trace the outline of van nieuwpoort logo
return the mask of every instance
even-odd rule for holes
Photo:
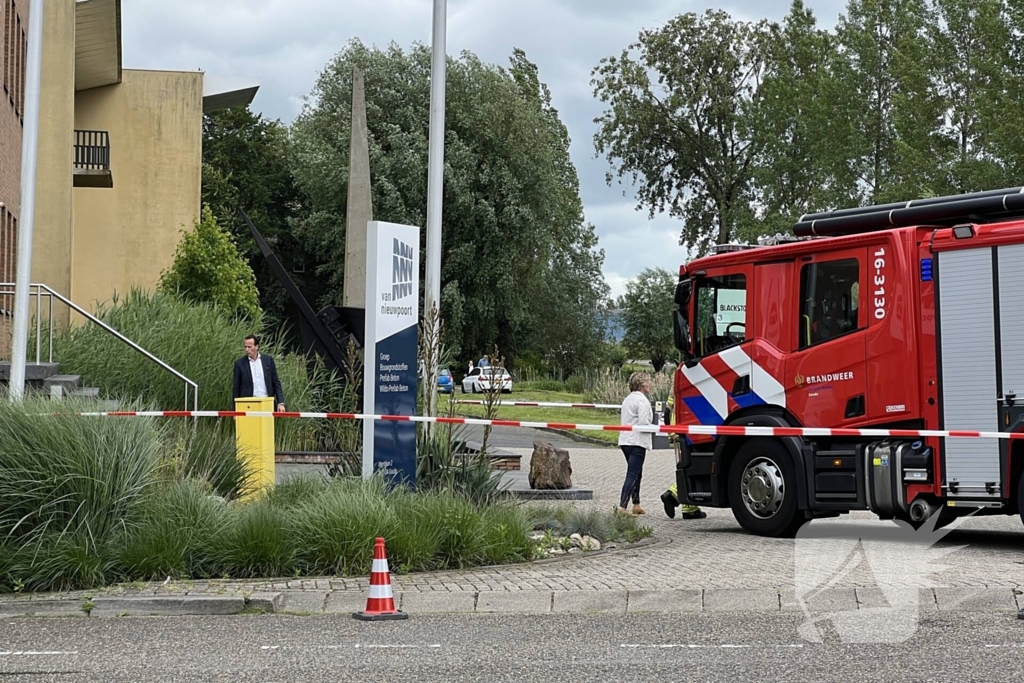
[[[413,279],[413,248],[397,239],[393,239],[393,258],[392,301],[396,301],[414,294]]]
[[[811,642],[823,642],[819,624],[829,621],[842,643],[884,643],[905,642],[917,632],[921,589],[940,587],[929,576],[947,568],[933,563],[963,547],[933,547],[950,531],[961,523],[964,518],[957,520],[942,530],[935,529],[938,518],[937,512],[916,531],[906,522],[874,520],[852,524],[804,525],[797,534],[795,546],[795,599],[807,619],[798,629],[800,637]],[[871,583],[873,588],[859,588],[865,597],[864,604],[832,610],[827,592],[856,571],[856,584]]]

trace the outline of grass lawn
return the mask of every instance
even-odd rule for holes
[[[501,406],[498,410],[498,419],[541,422],[599,424],[619,424],[619,411],[610,409],[592,409],[574,408]],[[501,399],[503,403],[507,401],[525,401],[583,403],[588,402],[583,395],[563,392],[535,390],[518,392],[514,390],[512,394],[503,394]],[[438,404],[439,413],[446,411],[451,398],[457,400],[483,400],[483,394],[465,394],[458,393],[451,395],[441,395]],[[618,432],[612,432],[571,430],[575,433],[598,439],[614,446],[618,441]],[[467,417],[484,417],[484,406],[472,405],[456,405],[455,414]]]

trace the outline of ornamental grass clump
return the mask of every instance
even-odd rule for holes
[[[515,562],[530,558],[532,518],[524,508],[505,501],[481,501],[453,490],[413,491],[405,487],[389,488],[380,477],[369,480],[309,476],[294,478],[255,497],[239,498],[240,482],[250,481],[251,473],[230,463],[229,430],[157,419],[80,417],[75,404],[30,400],[20,405],[0,404],[0,591],[39,591],[96,588],[117,582],[172,579],[255,578],[302,575],[366,575],[370,569],[375,537],[385,537],[394,572],[407,572]],[[55,404],[68,414],[53,415]]]
[[[27,399],[19,405],[5,404],[0,411],[0,544],[5,545],[7,583],[20,583],[27,591],[76,586],[89,587],[103,584],[113,572],[116,540],[140,522],[139,507],[156,482],[160,450],[159,433],[153,423],[142,420],[104,420],[66,415],[54,417],[53,402]],[[63,404],[69,412],[81,410],[83,406],[70,402]]]
[[[123,580],[162,580],[168,577],[179,579],[197,578],[209,576],[218,562],[219,545],[216,541],[230,521],[226,505],[213,495],[209,485],[199,480],[190,479],[163,484],[140,505],[141,522],[122,537],[119,555],[119,571]]]

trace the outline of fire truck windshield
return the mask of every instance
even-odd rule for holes
[[[704,278],[697,281],[695,309],[695,356],[702,357],[743,342],[746,338],[745,321],[746,299],[746,278],[741,273],[713,278]]]

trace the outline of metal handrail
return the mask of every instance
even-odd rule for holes
[[[33,289],[36,297],[36,363],[41,363],[42,296],[46,295],[49,299],[48,329],[49,345],[48,362],[53,363],[53,298],[57,299],[90,321],[183,382],[184,386],[184,407],[188,411],[189,395],[189,388],[192,388],[193,410],[198,410],[198,384],[187,377],[88,311],[44,284],[34,283],[30,285],[30,297]],[[0,283],[0,296],[14,294],[15,283]]]

